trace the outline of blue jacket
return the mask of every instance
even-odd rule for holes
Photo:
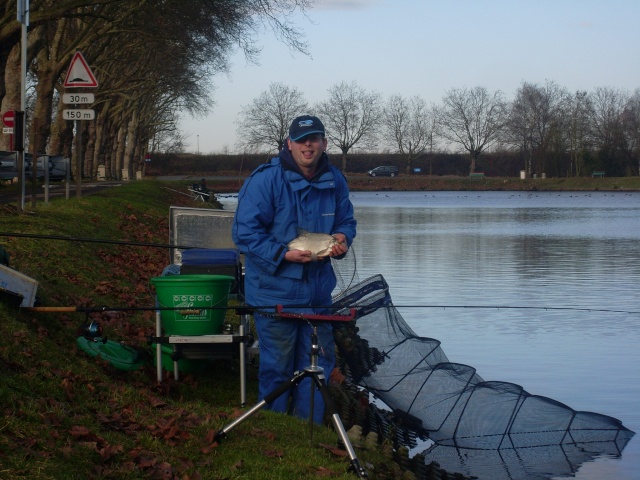
[[[271,162],[258,167],[245,182],[240,191],[232,232],[234,242],[245,257],[245,295],[247,304],[251,306],[300,305],[322,306],[331,305],[331,294],[337,282],[330,261],[321,261],[302,264],[284,261],[287,244],[297,236],[300,229],[315,233],[344,233],[350,246],[356,234],[356,225],[346,180],[338,169],[329,164],[326,154],[321,157],[315,177],[309,180],[304,177],[291,157],[289,150],[285,147]]]

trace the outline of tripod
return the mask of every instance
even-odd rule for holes
[[[242,415],[216,433],[214,439],[220,443],[227,435],[233,429],[290,389],[294,388],[306,378],[309,377],[313,380],[311,386],[312,392],[310,400],[310,431],[312,436],[313,422],[313,410],[314,386],[318,388],[325,404],[325,409],[330,415],[331,421],[348,454],[353,471],[361,478],[368,478],[367,473],[360,463],[357,457],[340,418],[336,410],[335,405],[328,391],[323,368],[318,365],[318,356],[320,349],[318,344],[317,327],[310,323],[312,328],[311,339],[310,364],[301,371],[295,372],[290,380],[282,384],[264,396],[263,400],[259,402]],[[355,309],[351,309],[351,316],[306,315],[282,313],[282,306],[278,305],[275,310],[282,318],[295,318],[309,320],[334,321],[349,321],[355,319]]]

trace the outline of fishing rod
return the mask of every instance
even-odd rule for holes
[[[167,244],[162,244],[143,242],[124,241],[100,239],[69,237],[52,235],[30,234],[6,232],[0,232],[0,236],[9,237],[31,238],[53,240],[72,241],[96,243],[114,244],[132,246],[141,246],[161,248],[170,248],[187,249],[198,248],[198,247]]]
[[[399,309],[418,308],[443,309],[483,309],[526,310],[559,311],[576,311],[598,313],[617,313],[639,315],[640,311],[581,307],[560,307],[500,305],[496,306],[482,305],[436,305],[432,304],[414,305],[385,305],[355,304],[347,306],[333,306],[288,305],[284,307],[291,310],[300,309],[331,310],[341,310],[367,308],[394,308]],[[261,306],[200,306],[188,308],[182,307],[166,307],[162,306],[142,307],[120,307],[98,306],[93,307],[81,306],[54,306],[22,307],[21,310],[36,312],[82,312],[91,313],[111,311],[166,311],[195,312],[203,310],[233,310],[245,312],[267,312],[271,311],[282,312],[283,305]]]

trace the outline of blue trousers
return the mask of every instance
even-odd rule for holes
[[[259,340],[260,353],[259,370],[259,400],[283,383],[290,381],[295,371],[301,371],[310,364],[311,340],[312,328],[306,321],[299,319],[286,319],[269,317],[255,313],[254,317]],[[307,377],[294,390],[283,394],[266,407],[278,412],[290,412],[302,418],[309,418],[312,378]],[[335,348],[332,330],[333,326],[328,322],[316,323],[320,351],[317,364],[324,369],[325,378],[327,382],[335,365]],[[314,403],[313,422],[323,423],[325,405],[319,391],[314,386]]]

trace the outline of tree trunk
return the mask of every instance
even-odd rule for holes
[[[124,156],[126,137],[126,131],[122,123],[122,118],[121,116],[117,133],[117,140],[115,143],[116,147],[115,156],[115,166],[117,174],[117,179],[125,179],[124,171]]]
[[[470,174],[476,173],[475,172],[476,166],[476,163],[478,155],[477,153],[472,153],[471,157]]]
[[[93,179],[97,178],[97,167],[95,154],[96,132],[95,120],[86,123],[86,136],[87,140],[86,143],[84,172],[87,177]]]
[[[126,136],[126,147],[123,154],[123,169],[127,171],[130,179],[135,179],[135,174],[132,168],[133,157],[136,144],[136,137],[135,132],[137,131],[138,123],[137,121],[138,117],[137,111],[135,108],[129,121]]]
[[[413,154],[411,153],[410,153],[407,159],[406,173],[409,174],[411,174],[412,169],[412,165],[414,158]]]
[[[20,110],[21,96],[21,51],[19,42],[11,51],[7,60],[4,82],[6,93],[2,98],[2,102],[0,111],[5,112],[13,110]],[[9,151],[11,142],[10,135],[1,134],[0,139],[0,150]]]

